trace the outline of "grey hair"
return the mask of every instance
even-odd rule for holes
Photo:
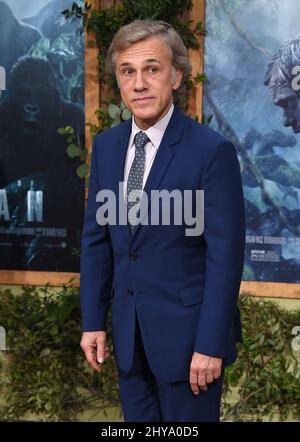
[[[114,37],[107,53],[106,66],[108,73],[114,75],[116,70],[115,53],[127,49],[130,45],[154,36],[161,38],[170,51],[172,59],[172,66],[176,69],[182,70],[183,75],[181,85],[182,86],[191,73],[192,69],[188,56],[188,51],[181,37],[171,25],[163,21],[149,20],[136,20],[120,28]],[[174,76],[174,68],[172,71],[172,76]]]

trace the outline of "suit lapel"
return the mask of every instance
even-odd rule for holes
[[[161,181],[167,170],[175,151],[174,145],[180,141],[184,125],[185,119],[184,115],[176,105],[159,147],[155,157],[147,179],[144,188],[144,192],[142,196],[141,204],[140,223],[135,226],[130,239],[132,241],[136,233],[141,227],[141,223],[147,213],[150,214],[151,198],[151,190],[158,189]],[[145,203],[145,197],[144,193],[146,193],[148,198],[148,204]]]
[[[167,170],[175,151],[175,145],[179,142],[181,138],[185,120],[185,116],[176,105],[155,157],[143,190],[147,195],[149,204],[145,204],[145,195],[142,196],[141,205],[140,222],[141,222],[147,213],[150,214],[151,198],[151,190],[158,189],[161,181]],[[116,200],[117,222],[120,218],[120,208],[126,215],[126,208],[123,196],[123,185],[119,194],[119,183],[124,181],[124,170],[127,150],[131,132],[132,118],[119,125],[117,139],[119,147],[114,159],[116,170],[116,174],[114,177],[114,191],[117,196]],[[121,223],[119,226],[129,243],[133,240],[134,236],[141,226],[140,223],[133,229],[132,236],[130,234],[129,225]]]
[[[132,117],[119,125],[119,133],[117,138],[118,146],[118,150],[114,159],[117,173],[114,177],[114,190],[116,197],[116,218],[118,223],[121,209],[123,214],[126,214],[126,207],[125,202],[123,196],[123,184],[119,189],[119,183],[123,183],[124,179],[124,170],[127,150],[131,132],[132,122]],[[119,227],[129,243],[130,239],[130,233],[129,228],[127,224],[121,223]]]

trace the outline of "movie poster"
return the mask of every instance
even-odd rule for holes
[[[247,225],[245,264],[243,279],[247,280],[300,283],[300,83],[300,1],[294,0],[206,0],[205,72],[210,82],[205,86],[204,111],[206,121],[212,116],[211,127],[222,133],[234,143],[239,157],[242,173]]]
[[[78,176],[77,169],[82,161],[77,157],[70,157],[67,151],[68,143],[73,143],[77,146],[84,147],[84,46],[83,35],[78,32],[81,23],[77,21],[66,21],[61,12],[71,7],[73,2],[69,0],[0,0],[0,85],[1,89],[0,104],[0,269],[75,272],[79,272],[79,253],[84,211],[84,179]],[[73,134],[68,137],[57,130],[67,126],[72,127]]]

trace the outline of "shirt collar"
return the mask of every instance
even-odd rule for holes
[[[174,108],[174,104],[172,103],[166,115],[160,120],[152,126],[145,131],[144,131],[147,135],[151,141],[155,149],[158,149],[165,131],[172,115]],[[131,149],[134,145],[134,137],[141,129],[136,125],[135,120],[133,115],[132,120],[132,124],[131,135],[129,145]]]

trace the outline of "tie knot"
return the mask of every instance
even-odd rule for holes
[[[147,142],[151,141],[150,140],[146,133],[142,131],[139,131],[135,136],[134,141],[134,145],[135,143],[136,148],[143,148]]]

